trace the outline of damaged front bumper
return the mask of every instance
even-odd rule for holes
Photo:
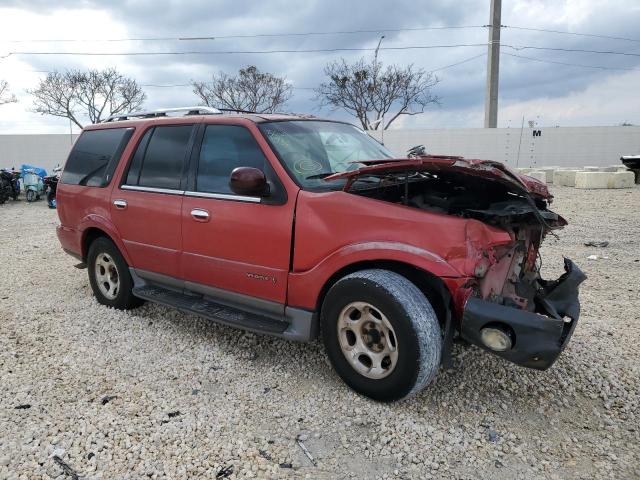
[[[570,260],[565,258],[565,272],[558,280],[549,282],[541,281],[541,288],[536,294],[535,301],[537,313],[502,305],[475,297],[469,298],[465,306],[461,328],[461,335],[466,341],[519,365],[544,371],[554,363],[569,341],[578,321],[580,310],[578,295],[578,286],[586,279],[586,275]],[[484,344],[481,331],[485,328],[497,328],[507,332],[511,340],[510,348],[504,351],[497,351]]]

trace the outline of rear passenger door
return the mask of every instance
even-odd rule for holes
[[[244,126],[225,124],[211,124],[204,126],[194,149],[194,158],[182,208],[183,249],[182,268],[186,288],[221,300],[248,305],[277,314],[284,312],[290,255],[295,198],[288,198],[285,190],[250,130]],[[264,198],[236,195],[229,188],[230,173],[237,167],[253,167],[264,171],[271,188],[271,194]]]
[[[180,253],[182,246],[181,223],[181,210],[184,191],[182,187],[187,162],[196,128],[192,123],[178,125],[160,125],[148,129],[141,138],[125,172],[119,188],[113,189],[111,207],[111,216],[130,255],[134,267],[140,276],[179,287],[181,283],[180,277]]]

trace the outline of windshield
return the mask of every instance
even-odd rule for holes
[[[393,158],[391,153],[383,146],[356,127],[347,124],[325,121],[308,121],[292,121],[270,122],[260,124],[260,128],[288,170],[303,188],[316,189],[341,188],[345,180],[326,182],[322,179],[331,174],[354,170],[364,166],[358,161]]]

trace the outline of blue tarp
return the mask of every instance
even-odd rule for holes
[[[21,164],[21,171],[24,175],[26,169],[27,170],[33,170],[34,173],[41,177],[43,177],[47,176],[47,172],[44,169],[25,164]]]

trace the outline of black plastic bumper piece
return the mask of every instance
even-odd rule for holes
[[[461,335],[467,341],[516,364],[535,369],[544,370],[548,368],[554,363],[569,341],[577,324],[580,311],[578,295],[578,287],[587,277],[571,260],[565,258],[565,272],[558,280],[549,282],[541,281],[542,289],[536,296],[535,301],[539,311],[544,311],[545,315],[503,305],[473,297],[468,300],[465,307],[461,328]],[[509,351],[498,352],[486,347],[481,340],[481,330],[488,325],[503,325],[511,329],[514,339],[513,347]]]

